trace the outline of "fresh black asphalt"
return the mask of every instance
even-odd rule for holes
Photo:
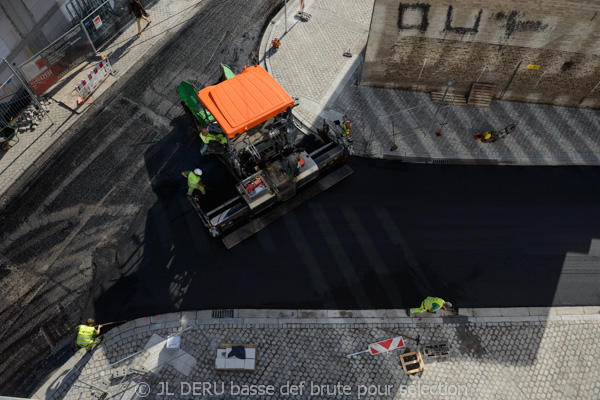
[[[353,158],[349,159],[355,174],[317,196],[229,251],[218,240],[210,237],[185,197],[186,183],[180,173],[198,165],[200,141],[190,119],[179,103],[175,88],[183,78],[200,87],[217,81],[220,63],[227,63],[239,73],[280,3],[275,0],[257,2],[208,0],[204,9],[178,35],[170,38],[158,53],[139,61],[139,68],[126,75],[101,99],[96,100],[96,112],[65,135],[64,143],[48,161],[34,167],[34,174],[1,210],[0,275],[0,385],[6,394],[25,396],[35,380],[31,376],[44,360],[63,356],[73,338],[73,327],[92,315],[101,323],[181,310],[240,308],[291,308],[350,309],[403,308],[417,305],[427,294],[443,297],[459,307],[508,307],[564,305],[599,305],[600,169],[584,167],[528,167],[413,165],[399,162]],[[208,168],[203,178],[210,189],[221,184]]]
[[[236,308],[314,308],[349,309],[405,308],[416,305],[423,296],[436,295],[452,301],[459,307],[507,307],[600,304],[599,266],[591,261],[565,265],[566,254],[588,254],[592,240],[600,238],[600,172],[598,168],[575,167],[521,167],[414,165],[393,161],[369,160],[354,157],[349,160],[355,174],[314,198],[239,245],[229,250],[207,233],[185,198],[185,182],[165,181],[154,187],[159,199],[138,222],[136,237],[146,238],[140,256],[129,259],[131,274],[118,282],[97,299],[97,311],[108,320],[172,311],[175,303],[180,310]],[[124,260],[139,243],[132,241],[120,247]]]

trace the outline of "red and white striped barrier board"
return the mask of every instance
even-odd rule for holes
[[[78,102],[82,102],[90,96],[97,88],[108,76],[109,74],[113,74],[114,72],[108,58],[104,57],[76,87],[77,92],[79,97]]]
[[[404,347],[404,342],[402,337],[397,337],[390,339],[386,340],[376,343],[370,344],[368,350],[372,356],[373,355],[388,352]]]

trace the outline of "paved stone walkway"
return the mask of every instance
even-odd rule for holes
[[[286,34],[284,12],[279,13],[265,33],[261,49],[261,58],[269,71],[293,97],[298,97],[301,105],[294,110],[308,129],[315,130],[321,127],[324,118],[333,121],[348,113],[353,122],[355,150],[358,154],[376,157],[399,157],[410,161],[452,163],[482,163],[526,165],[600,165],[600,111],[581,108],[561,107],[504,101],[494,101],[488,110],[445,106],[436,114],[437,105],[432,102],[429,94],[358,86],[359,74],[366,74],[362,67],[364,50],[367,43],[373,0],[307,0],[305,10],[312,16],[306,23],[295,17],[300,8],[296,1],[288,10]],[[474,140],[475,133],[501,129],[514,122],[518,129],[503,140],[487,144]],[[270,48],[270,41],[276,37],[280,38],[282,45],[275,53]],[[343,53],[349,48],[352,58],[343,57]],[[446,121],[440,136],[435,135]],[[389,151],[395,143],[399,147],[394,151]]]
[[[312,399],[316,398],[375,399],[423,398],[432,399],[598,399],[600,391],[600,307],[560,308],[462,309],[459,316],[404,317],[403,310],[355,311],[233,310],[233,318],[212,318],[212,311],[183,312],[137,319],[111,330],[86,363],[76,368],[56,371],[63,384],[52,377],[48,381],[53,387],[45,386],[33,398],[63,399],[94,398],[105,381],[106,391],[115,398],[139,398],[145,396],[154,399],[225,398],[247,399],[282,398]],[[429,344],[446,343],[450,351],[449,358],[425,358],[425,371],[412,376],[405,375],[399,361],[399,351],[388,356],[361,354],[349,358],[345,355],[365,350],[369,344],[396,336],[388,330],[402,335],[411,351]],[[257,345],[256,372],[221,371],[214,369],[218,344],[253,344]],[[165,348],[168,335],[180,335],[182,348],[176,350]]]
[[[212,318],[212,311],[196,311],[141,318],[112,329],[98,348],[88,355],[83,350],[46,381],[33,398],[56,399],[94,398],[102,385],[119,398],[287,398],[396,398],[549,399],[562,398],[595,399],[600,398],[600,311],[599,307],[551,309],[461,310],[462,317],[438,315],[408,319],[401,310],[367,311],[339,311],[233,310],[233,318]],[[357,86],[373,0],[307,0],[307,10],[313,18],[302,23],[293,16],[297,10],[290,4],[287,34],[280,14],[266,30],[260,56],[283,86],[302,101],[297,113],[307,129],[319,128],[324,117],[332,121],[347,113],[353,118],[357,153],[379,157],[401,157],[419,161],[488,162],[524,164],[600,164],[600,121],[597,111],[497,101],[486,111],[443,107],[437,121],[432,119],[436,107],[425,94]],[[196,13],[198,2],[191,0],[158,1],[150,10],[153,23],[138,42],[129,43],[136,31],[134,24],[106,50],[120,74],[127,72],[167,34],[173,32]],[[0,196],[80,117],[54,101],[50,111],[54,126],[46,118],[35,131],[22,135],[22,141],[0,159]],[[445,341],[452,352],[449,358],[425,360],[426,370],[414,377],[405,376],[398,362],[398,353],[388,357],[363,354],[347,359],[344,355],[366,349],[369,344],[394,336],[383,329],[403,334],[411,351],[419,347],[413,338],[420,337],[420,346]],[[258,345],[256,372],[225,372],[214,369],[217,345],[225,343],[248,343]],[[501,127],[513,120],[518,124],[518,131],[505,140],[486,146],[471,139],[475,131]],[[168,335],[180,334],[182,342],[180,351],[164,348]],[[268,50],[269,41],[280,36],[283,45],[275,54]],[[445,118],[448,122],[440,137],[434,135]],[[347,49],[354,55],[350,58],[342,56]],[[388,150],[394,143],[398,145],[396,152]]]

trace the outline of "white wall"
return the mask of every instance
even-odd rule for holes
[[[37,23],[57,2],[56,0],[22,0],[34,18]]]
[[[71,28],[70,18],[68,13],[64,4],[60,9],[56,11],[53,16],[49,18],[41,29],[43,33],[47,37],[48,42],[52,42],[57,39],[61,36]]]
[[[2,9],[0,9],[0,58],[5,58],[15,49],[22,39],[22,38],[6,15]]]

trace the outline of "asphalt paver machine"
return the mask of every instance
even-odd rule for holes
[[[229,249],[316,194],[330,187],[351,174],[352,170],[346,163],[349,148],[345,142],[328,133],[303,133],[297,129],[292,110],[296,103],[271,75],[259,65],[244,68],[240,74],[235,75],[225,65],[222,81],[215,85],[206,87],[198,91],[186,81],[180,82],[178,93],[195,120],[200,135],[204,132],[227,139],[224,145],[216,141],[210,141],[199,160],[199,165],[203,172],[203,181],[206,185],[206,195],[188,197],[193,207],[212,236],[221,238]]]

